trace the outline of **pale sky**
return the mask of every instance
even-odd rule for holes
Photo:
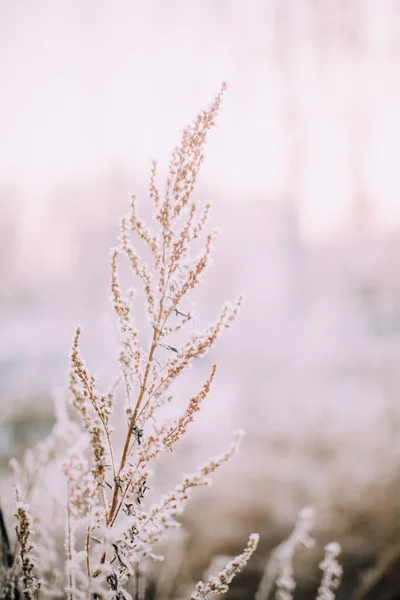
[[[256,199],[279,200],[287,191],[287,141],[283,124],[285,106],[282,94],[282,75],[274,62],[274,39],[273,2],[269,0],[153,0],[136,0],[0,1],[0,71],[2,86],[0,105],[0,183],[21,189],[25,213],[34,221],[46,207],[50,190],[60,184],[93,178],[118,165],[147,177],[150,160],[157,157],[164,164],[182,129],[198,110],[211,101],[223,80],[229,87],[216,131],[211,135],[202,181],[229,201]],[[298,99],[304,119],[301,181],[302,221],[306,235],[317,240],[337,234],[343,228],[349,205],[349,151],[342,122],[326,103],[323,86],[317,90],[314,70],[319,58],[305,45],[297,64]],[[380,63],[367,67],[365,79],[376,96],[372,125],[373,149],[365,158],[368,185],[374,196],[376,222],[388,228],[400,221],[397,170],[400,121],[396,98],[388,102],[390,71],[383,72]],[[352,72],[345,56],[328,84],[334,87],[330,93],[337,104],[352,96]],[[376,20],[369,37],[380,48],[391,34],[389,12]],[[314,25],[303,1],[290,14],[295,32]]]

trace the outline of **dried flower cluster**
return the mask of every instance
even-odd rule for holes
[[[69,383],[70,404],[79,418],[80,425],[71,417],[68,405],[59,401],[56,405],[56,424],[50,436],[33,452],[28,452],[21,466],[14,460],[16,491],[16,545],[12,553],[1,511],[0,519],[0,572],[0,600],[39,600],[46,597],[78,600],[145,600],[147,588],[146,579],[152,561],[162,560],[158,544],[179,526],[178,518],[185,508],[193,488],[210,484],[210,476],[237,452],[243,433],[237,432],[229,449],[206,463],[160,499],[150,502],[148,496],[154,461],[163,451],[173,448],[185,434],[211,389],[217,368],[214,364],[199,391],[188,400],[182,414],[175,419],[162,417],[161,407],[171,400],[170,387],[193,363],[211,349],[224,330],[233,324],[243,300],[224,306],[213,324],[203,331],[191,331],[182,344],[177,341],[195,316],[190,294],[201,282],[210,261],[216,234],[207,230],[211,205],[193,199],[193,193],[203,159],[204,146],[217,116],[225,85],[210,107],[200,113],[191,126],[184,130],[180,145],[173,151],[164,193],[157,186],[157,164],[153,163],[150,176],[149,195],[154,211],[154,230],[139,217],[136,198],[132,199],[129,213],[122,219],[118,246],[111,251],[111,300],[119,328],[118,364],[121,374],[106,392],[99,391],[97,378],[89,372],[80,350],[81,328],[77,328],[72,347]],[[255,600],[267,600],[275,585],[277,600],[292,600],[295,587],[293,557],[298,545],[309,547],[314,543],[310,533],[314,518],[312,509],[301,512],[293,534],[277,548],[266,568]],[[56,547],[57,531],[51,531],[52,519],[45,523],[33,515],[37,482],[41,480],[43,493],[50,491],[44,482],[46,468],[64,475],[59,490],[59,500],[64,503],[65,554],[61,562]],[[258,544],[258,534],[252,534],[244,551],[214,574],[197,583],[191,600],[203,600],[226,593],[233,578],[247,564]],[[324,573],[317,600],[331,600],[342,576],[337,561],[339,546],[331,543],[321,564]],[[145,335],[134,319],[134,307],[141,293],[144,297],[151,335]],[[120,273],[121,259],[125,260],[142,289],[138,293],[122,288]],[[122,405],[127,424],[120,449],[121,432],[114,429],[113,420],[121,405],[116,399],[123,395]],[[149,263],[141,257],[140,244],[151,258]]]
[[[242,434],[238,432],[229,450],[205,464],[157,502],[149,503],[147,497],[153,462],[164,450],[173,448],[185,433],[210,391],[216,372],[214,365],[200,390],[189,399],[182,415],[174,420],[159,417],[159,409],[171,398],[168,394],[170,387],[195,359],[205,355],[236,318],[242,300],[225,305],[213,324],[201,332],[191,331],[183,343],[178,343],[176,335],[195,319],[190,292],[200,284],[210,261],[217,233],[207,230],[211,205],[193,199],[193,193],[204,156],[204,147],[219,110],[225,85],[212,104],[198,115],[192,125],[184,130],[180,144],[172,153],[165,189],[162,194],[157,185],[157,164],[153,162],[150,178],[149,195],[154,211],[154,229],[147,226],[139,216],[136,198],[132,199],[129,213],[122,219],[118,246],[111,252],[111,301],[118,323],[120,342],[118,359],[121,375],[107,392],[99,391],[97,378],[89,372],[80,350],[81,328],[77,328],[72,348],[69,386],[72,406],[80,417],[80,427],[71,419],[67,410],[59,408],[58,421],[51,436],[33,459],[35,477],[30,478],[23,466],[15,468],[24,503],[18,500],[16,514],[17,553],[20,561],[10,566],[21,573],[21,586],[16,588],[16,598],[21,591],[25,598],[39,598],[39,594],[71,600],[129,600],[133,589],[144,598],[145,591],[144,577],[147,561],[161,559],[156,552],[156,545],[167,531],[178,526],[177,518],[182,512],[193,488],[208,484],[210,475],[237,452]],[[65,478],[65,569],[63,575],[35,557],[32,522],[29,510],[31,491],[46,465],[51,463],[59,465]],[[252,535],[244,552],[226,566],[218,576],[198,585],[192,598],[203,598],[225,592],[234,575],[244,566],[256,547],[258,536]],[[112,422],[117,396],[123,395],[127,425],[122,448],[118,451]],[[141,293],[144,297],[151,331],[149,342],[135,321],[133,307]],[[138,293],[123,289],[120,279],[121,260],[125,260],[141,289]],[[149,263],[143,259],[140,245],[151,258]]]
[[[311,534],[315,521],[315,510],[309,506],[300,512],[294,529],[290,536],[279,545],[273,552],[266,566],[255,596],[255,600],[268,600],[272,597],[272,593],[275,587],[275,600],[292,600],[296,587],[296,582],[294,574],[293,561],[296,550],[300,546],[311,548],[315,545],[315,540]],[[342,574],[342,568],[336,560],[341,551],[338,543],[334,542],[325,546],[325,560],[319,565],[323,572],[323,577],[318,591],[317,600],[334,600],[335,596],[334,592],[339,586]]]
[[[256,549],[259,539],[258,534],[251,534],[247,546],[243,552],[230,562],[226,566],[222,571],[215,576],[211,577],[206,583],[200,582],[196,585],[195,591],[191,596],[191,600],[204,600],[208,598],[208,596],[217,596],[226,593],[229,589],[229,585],[236,574],[242,570],[246,565],[248,561]]]
[[[30,512],[30,507],[20,501],[17,496],[17,503],[15,516],[16,518],[16,528],[15,526],[17,544],[18,558],[22,576],[22,589],[23,597],[29,600],[33,600],[37,597],[37,593],[40,588],[40,582],[37,576],[36,569],[36,548],[33,540],[34,534]]]

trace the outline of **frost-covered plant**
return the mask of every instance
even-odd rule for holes
[[[35,548],[33,538],[35,533],[33,529],[32,520],[30,513],[30,507],[19,500],[17,492],[17,501],[15,517],[16,519],[16,526],[15,528],[18,547],[18,559],[23,586],[24,598],[33,600],[37,597],[37,593],[40,588],[40,583],[35,572],[36,561]]]
[[[315,540],[311,535],[311,531],[314,527],[315,513],[313,508],[309,507],[303,509],[300,513],[294,529],[290,536],[279,545],[273,552],[267,564],[256,595],[255,600],[267,600],[275,584],[276,586],[276,600],[292,600],[296,584],[294,576],[293,562],[294,554],[299,546],[310,548],[315,544]]]
[[[318,591],[317,600],[334,600],[335,596],[335,592],[339,586],[343,575],[343,569],[338,560],[338,556],[340,555],[341,549],[340,545],[336,542],[332,542],[325,546],[325,555],[324,559],[320,564],[320,568],[323,573],[321,584]]]
[[[100,391],[96,377],[89,372],[80,350],[81,328],[77,328],[71,353],[70,383],[71,404],[80,416],[80,427],[71,419],[67,410],[59,408],[56,426],[50,438],[25,460],[25,466],[17,467],[18,497],[16,512],[17,540],[13,563],[7,571],[7,579],[15,588],[15,598],[63,597],[69,600],[129,600],[131,582],[139,589],[138,581],[147,561],[159,559],[156,546],[167,530],[178,525],[177,517],[181,514],[193,488],[207,484],[211,474],[237,451],[241,436],[237,434],[229,450],[201,467],[198,472],[183,478],[182,483],[158,501],[149,504],[147,497],[153,462],[164,450],[173,448],[185,433],[211,388],[216,372],[215,364],[198,393],[189,399],[180,417],[174,420],[162,417],[161,407],[166,403],[171,385],[190,367],[195,359],[207,353],[225,329],[230,327],[237,315],[242,300],[225,305],[213,324],[201,332],[191,330],[182,344],[175,341],[195,319],[190,294],[199,285],[210,262],[216,234],[208,229],[210,205],[193,198],[193,193],[203,159],[203,152],[207,137],[215,122],[225,85],[210,107],[199,114],[191,126],[184,130],[180,145],[173,151],[164,193],[157,186],[157,164],[153,162],[148,193],[154,210],[152,227],[146,225],[138,214],[136,197],[132,198],[129,214],[122,219],[119,245],[111,252],[111,297],[119,328],[120,342],[118,361],[121,375],[107,392]],[[59,575],[53,562],[43,559],[50,545],[44,534],[35,538],[29,505],[32,487],[39,480],[45,466],[51,463],[59,465],[65,477],[65,570]],[[197,585],[193,598],[203,598],[225,592],[234,575],[243,567],[256,547],[258,536],[252,535],[245,551],[215,578]],[[138,327],[133,315],[139,296],[134,292],[124,290],[120,282],[120,260],[124,256],[133,274],[141,285],[151,329],[149,342]],[[124,395],[127,426],[120,452],[116,443],[121,439],[121,431],[114,431],[117,385]],[[141,257],[137,244],[143,244],[151,257],[150,264]]]
[[[303,509],[299,514],[294,530],[272,553],[266,566],[255,596],[255,600],[268,600],[273,597],[271,592],[275,589],[275,600],[293,600],[296,584],[293,563],[294,556],[299,546],[311,548],[315,545],[315,540],[311,534],[315,520],[315,512],[313,508],[309,507]],[[336,591],[340,583],[343,571],[337,559],[341,551],[339,543],[333,542],[325,546],[325,558],[320,564],[323,575],[317,596],[317,600],[334,600]]]
[[[257,547],[259,539],[258,534],[252,534],[249,539],[247,546],[243,552],[231,561],[216,575],[210,577],[206,583],[201,581],[196,585],[196,589],[191,596],[191,600],[206,600],[210,596],[217,596],[228,592],[230,583],[237,573],[245,567],[249,559]]]

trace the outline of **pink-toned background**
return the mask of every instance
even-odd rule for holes
[[[246,300],[240,321],[181,388],[182,399],[196,387],[211,359],[221,364],[216,385],[186,444],[160,486],[227,444],[231,430],[241,425],[248,433],[241,457],[221,475],[209,497],[215,520],[213,527],[203,528],[200,503],[188,516],[204,547],[222,540],[228,545],[243,539],[250,526],[278,537],[292,525],[300,507],[315,504],[322,538],[332,536],[340,540],[349,556],[380,552],[398,536],[398,467],[400,448],[400,189],[398,158],[400,154],[400,5],[394,0],[298,0],[110,1],[28,2],[0,2],[0,456],[4,494],[8,496],[8,460],[43,436],[52,423],[51,391],[65,387],[69,348],[77,322],[85,326],[84,348],[89,364],[106,386],[114,371],[115,335],[108,302],[109,248],[116,240],[118,219],[128,206],[129,195],[135,191],[146,215],[148,211],[147,185],[152,158],[160,159],[161,187],[171,148],[178,143],[181,130],[214,95],[224,80],[229,84],[217,127],[211,135],[197,193],[213,202],[214,222],[222,231],[214,265],[197,301],[202,323],[214,318],[221,303],[244,292]]]

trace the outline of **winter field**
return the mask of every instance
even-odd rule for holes
[[[261,0],[222,2],[172,2],[70,3],[61,7],[44,0],[38,7],[22,2],[0,6],[0,71],[5,91],[1,100],[0,185],[0,599],[175,600],[223,597],[232,600],[396,600],[400,595],[400,213],[398,170],[400,109],[398,87],[400,8],[394,0],[332,2]]]

